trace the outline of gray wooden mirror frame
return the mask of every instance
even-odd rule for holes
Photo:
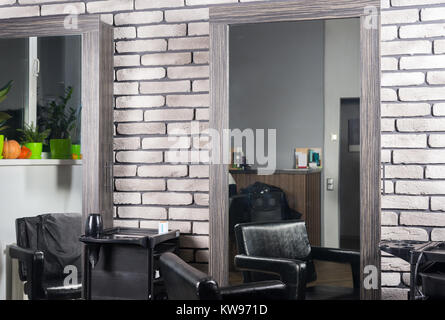
[[[25,18],[0,20],[0,38],[13,38],[36,37],[78,35],[82,36],[82,69],[81,73],[82,81],[81,95],[82,107],[82,159],[82,207],[83,223],[89,213],[102,213],[105,227],[111,227],[113,223],[113,180],[112,166],[113,162],[113,56],[114,49],[113,45],[113,30],[111,26],[101,22],[100,17],[93,15],[76,16],[74,21],[69,20],[66,16]]]
[[[381,299],[380,262],[380,251],[378,246],[380,239],[380,44],[380,0],[300,0],[279,2],[273,1],[210,7],[210,91],[211,97],[210,128],[220,131],[229,128],[228,114],[229,110],[229,26],[235,24],[288,21],[345,18],[360,18],[361,86],[360,118],[361,144],[360,203],[361,207],[360,220],[361,266],[361,299]],[[210,213],[210,244],[209,273],[222,285],[228,284],[229,265],[228,260],[228,176],[227,164],[211,164],[209,197]],[[367,289],[363,288],[364,267],[369,265],[376,266],[378,273],[378,288]]]

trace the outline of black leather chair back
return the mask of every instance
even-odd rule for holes
[[[161,275],[164,281],[167,290],[168,300],[220,300],[221,298],[217,283],[208,275],[194,268],[172,253],[165,253],[161,255],[159,262],[161,270]]]
[[[24,248],[43,252],[45,261],[44,266],[44,272],[45,280],[62,280],[66,276],[63,272],[66,265],[73,265],[77,267],[79,279],[81,276],[81,246],[79,240],[82,231],[81,224],[81,214],[75,213],[64,213],[62,214],[45,214],[33,217],[20,218],[16,220],[16,238],[18,246]],[[20,262],[19,269],[19,276],[22,281],[26,281],[26,268],[24,264]]]
[[[301,220],[287,220],[283,221],[264,222],[240,224],[235,226],[235,232],[239,254],[244,254],[250,256],[276,258],[284,258],[301,260],[306,262],[307,266],[307,276],[308,282],[316,280],[316,275],[311,253],[311,249],[306,228],[305,222]],[[242,272],[246,282],[277,279],[276,275],[254,272]]]
[[[229,197],[229,232],[230,236],[234,235],[234,228],[236,224],[250,222],[250,210],[249,203],[247,195],[237,195]]]

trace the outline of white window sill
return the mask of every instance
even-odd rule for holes
[[[0,167],[3,166],[67,166],[82,165],[82,160],[62,159],[0,159]]]

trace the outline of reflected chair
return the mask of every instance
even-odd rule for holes
[[[206,274],[188,264],[176,255],[172,253],[163,253],[160,258],[159,263],[161,271],[161,277],[164,282],[169,300],[221,300],[234,301],[257,300],[281,300],[286,298],[286,289],[284,284],[280,281],[266,281],[223,288],[219,287],[216,281]]]
[[[244,283],[277,279],[281,279],[286,285],[288,299],[329,300],[359,299],[360,277],[360,253],[356,251],[330,248],[314,247],[310,245],[304,221],[299,220],[291,221],[284,221],[238,224],[235,228],[235,232],[239,254],[235,256],[235,267],[243,272]],[[307,286],[308,283],[315,281],[317,277],[315,268],[314,260],[319,260],[351,264],[353,288],[326,286]]]
[[[45,214],[33,217],[20,218],[16,220],[16,235],[17,245],[8,246],[10,258],[19,260],[19,274],[20,280],[25,282],[24,290],[30,300],[77,299],[81,297],[81,246],[79,240],[81,233],[81,214]]]
[[[279,220],[288,220],[290,216],[298,218],[302,215],[292,210],[288,206],[285,193],[281,191],[270,191],[269,186],[261,183],[256,183],[249,188],[253,189],[255,188],[261,190],[258,192],[253,192],[241,194],[229,197],[229,253],[230,261],[233,261],[236,254],[236,247],[234,231],[235,225],[243,223],[254,222],[276,221]],[[233,263],[229,263],[230,271],[234,271]],[[262,186],[265,190],[260,189]]]
[[[235,241],[234,228],[237,224],[250,222],[250,210],[248,198],[246,195],[235,195],[229,197],[229,253],[230,261],[234,261],[233,260],[236,254],[236,245]],[[234,271],[233,263],[230,263],[229,266],[230,271]]]

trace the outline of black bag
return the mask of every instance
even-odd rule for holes
[[[241,194],[245,194],[248,198],[251,215],[250,219],[252,222],[257,221],[286,220],[300,219],[302,215],[289,207],[285,192],[278,187],[259,182],[257,182],[241,190]]]

